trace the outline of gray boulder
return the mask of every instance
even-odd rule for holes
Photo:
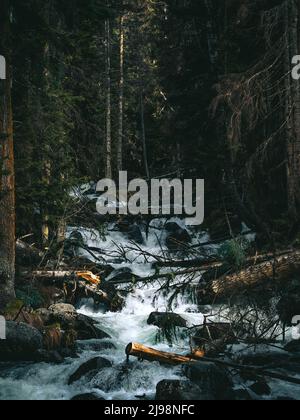
[[[6,340],[0,340],[0,360],[7,361],[35,361],[35,355],[38,351],[42,349],[43,345],[43,339],[42,335],[38,330],[31,326],[23,323],[17,323],[9,320],[6,324]]]
[[[176,327],[183,328],[187,327],[187,321],[179,315],[175,313],[161,312],[155,312],[151,313],[147,321],[148,325],[154,325],[158,327],[163,329]]]
[[[68,384],[69,385],[71,385],[79,380],[84,377],[89,377],[87,378],[92,379],[97,373],[103,369],[112,367],[112,363],[108,360],[104,358],[100,357],[96,357],[86,362],[82,365],[73,373],[69,379]]]

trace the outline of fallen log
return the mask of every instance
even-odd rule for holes
[[[254,286],[266,280],[272,280],[283,279],[296,272],[300,271],[300,251],[294,251],[294,252],[282,255],[265,262],[251,266],[236,273],[223,276],[212,282],[212,290],[216,295],[231,293],[234,289]]]
[[[156,361],[164,364],[173,365],[177,365],[187,363],[198,360],[201,356],[205,354],[200,352],[202,351],[198,351],[194,354],[190,355],[183,356],[185,355],[178,355],[178,354],[159,351],[155,349],[147,347],[141,344],[137,343],[130,343],[126,349],[126,354],[128,358],[131,356],[138,358],[140,360],[146,360],[152,362]]]
[[[30,276],[34,278],[45,279],[50,280],[48,279],[58,280],[75,279],[83,279],[89,283],[96,285],[100,285],[101,281],[100,277],[93,274],[92,272],[88,271],[32,271],[34,272],[29,272],[23,273],[26,277]]]

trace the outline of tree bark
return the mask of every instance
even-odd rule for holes
[[[11,92],[12,78],[11,73],[10,50],[10,21],[11,5],[9,0],[3,0],[0,4],[0,54],[4,55],[7,65],[6,80],[0,80],[0,310],[3,309],[9,300],[14,297],[15,263],[15,183],[14,160],[13,123]]]
[[[124,21],[125,17],[121,15],[120,22],[120,72],[119,95],[119,124],[118,141],[117,164],[119,172],[123,170],[123,140],[124,132],[123,134],[124,122],[124,66],[125,44],[125,40]]]
[[[106,117],[106,178],[112,179],[112,143],[111,120],[111,39],[110,22],[108,18],[105,23],[106,40],[105,44],[106,48],[106,86],[107,90]]]
[[[299,55],[299,6],[297,0],[291,0],[286,3],[285,10],[285,25],[287,40],[286,56],[285,60],[286,76],[286,107],[287,129],[287,178],[288,206],[289,214],[293,221],[299,220],[298,210],[300,203],[300,90],[299,83],[293,80],[291,76],[291,62],[294,55]]]
[[[296,251],[291,254],[289,253],[273,259],[269,261],[254,265],[233,274],[223,276],[213,282],[212,288],[214,292],[219,295],[228,294],[232,293],[236,290],[254,286],[267,280],[288,278],[292,273],[296,273],[300,271],[300,251]]]
[[[144,93],[143,89],[141,89],[140,96],[140,104],[141,124],[141,133],[142,137],[143,153],[144,163],[147,180],[150,180],[150,174],[148,160],[147,146],[146,139],[145,119],[144,100]]]

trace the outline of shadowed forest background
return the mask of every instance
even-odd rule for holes
[[[24,311],[47,306],[49,293],[43,290],[45,301],[36,303],[36,278],[49,275],[49,271],[71,279],[73,296],[77,293],[74,269],[89,270],[86,281],[99,285],[99,273],[107,280],[102,291],[89,288],[89,292],[109,302],[109,310],[120,309],[119,293],[108,285],[114,266],[99,256],[99,244],[107,233],[107,221],[99,220],[96,211],[95,183],[102,178],[117,179],[120,170],[128,171],[129,178],[205,179],[205,223],[200,229],[208,233],[209,245],[229,241],[217,256],[204,254],[203,243],[192,244],[183,254],[174,256],[174,243],[166,243],[171,255],[155,256],[155,271],[147,280],[169,279],[162,288],[170,288],[170,281],[180,274],[185,280],[174,288],[176,296],[192,281],[188,276],[207,269],[205,279],[212,287],[197,292],[200,304],[215,302],[210,293],[223,292],[221,281],[233,286],[243,280],[249,285],[260,283],[264,302],[258,307],[270,316],[274,296],[281,300],[276,312],[279,318],[269,324],[267,330],[283,325],[283,341],[292,316],[300,312],[299,290],[300,200],[300,82],[292,78],[292,58],[300,53],[300,4],[296,0],[24,0],[0,0],[0,54],[7,58],[7,79],[0,82],[0,311],[14,323]],[[67,234],[69,226],[96,230],[101,240],[87,247],[95,266],[71,254],[77,245],[86,250],[82,232],[70,238]],[[117,228],[138,243],[142,243],[140,220],[118,221]],[[171,223],[166,231],[174,230],[177,241],[191,244],[192,240],[186,229]],[[273,281],[283,277],[295,280],[284,291]],[[8,315],[7,308],[16,297],[25,304]],[[153,254],[143,248],[134,248],[144,259],[144,265]],[[86,199],[76,200],[73,187],[81,186]],[[244,246],[243,237],[250,233],[255,234],[255,240]],[[182,270],[166,274],[159,269],[173,266]],[[127,264],[127,254],[120,244],[118,251]],[[263,287],[265,279],[271,280],[272,285]],[[257,298],[251,296],[251,306],[257,304]],[[244,315],[239,314],[238,319],[241,326]],[[250,300],[243,288],[242,297]],[[119,277],[114,286],[123,282]],[[28,272],[32,281],[27,284]],[[145,233],[148,241],[149,225]]]

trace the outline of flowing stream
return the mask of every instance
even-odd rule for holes
[[[127,295],[125,306],[121,312],[113,313],[106,313],[100,309],[95,310],[92,300],[82,302],[78,308],[78,312],[94,318],[98,322],[101,329],[109,334],[113,338],[109,339],[79,342],[80,354],[80,359],[68,359],[61,365],[57,365],[42,363],[37,364],[27,363],[12,366],[5,364],[0,369],[0,400],[54,400],[69,399],[78,394],[93,392],[108,400],[129,400],[143,398],[154,399],[157,383],[164,379],[175,379],[180,377],[180,368],[172,368],[163,367],[158,363],[140,362],[133,359],[127,365],[125,349],[130,342],[136,342],[162,350],[185,354],[189,346],[189,339],[179,333],[174,343],[170,344],[158,336],[159,331],[158,327],[146,324],[150,314],[155,311],[165,312],[171,310],[183,316],[190,326],[203,324],[203,315],[199,313],[192,291],[185,296],[179,295],[169,308],[169,295],[163,291],[157,292],[162,284],[158,283],[150,285],[138,286]],[[151,256],[147,263],[144,257],[137,250],[128,251],[125,262],[120,260],[117,254],[119,247],[133,246],[130,242],[122,233],[113,231],[104,238],[97,230],[77,229],[83,237],[86,245],[101,248],[106,259],[115,269],[129,267],[137,276],[146,277],[154,273],[151,267]],[[68,379],[82,363],[96,356],[100,356],[110,360],[113,364],[112,368],[104,369],[95,377],[89,381],[85,378],[71,386],[67,385]],[[158,255],[165,252],[161,245],[164,241],[164,233],[158,229],[165,221],[157,220],[152,222],[148,238],[144,237],[145,244],[142,248],[152,254]],[[112,349],[97,350],[97,346],[101,347],[102,342],[112,342],[116,348]],[[193,240],[205,242],[208,238],[206,234],[202,234]],[[91,258],[87,251],[81,249],[78,254]],[[68,234],[74,233],[74,228],[69,227]]]
[[[159,363],[141,362],[132,357],[127,364],[125,350],[127,345],[133,341],[164,351],[186,354],[189,348],[189,340],[183,329],[179,330],[175,340],[171,343],[159,335],[159,328],[147,323],[150,314],[155,311],[163,312],[172,311],[182,316],[191,327],[203,323],[204,316],[199,310],[193,291],[195,290],[192,286],[173,300],[170,307],[170,293],[160,289],[162,284],[158,281],[156,284],[138,285],[127,294],[125,306],[121,312],[114,313],[106,312],[100,308],[96,309],[92,301],[86,300],[81,302],[77,309],[79,313],[95,318],[101,329],[110,335],[112,339],[92,340],[78,343],[79,359],[66,359],[63,364],[32,363],[0,364],[0,400],[68,400],[80,394],[93,393],[107,400],[127,400],[154,399],[157,384],[163,379],[179,379],[181,375],[181,367],[163,367]],[[104,236],[96,230],[68,227],[68,236],[75,230],[81,234],[87,246],[102,249],[98,253],[94,251],[94,258],[102,258],[115,269],[128,268],[137,276],[144,277],[155,274],[151,263],[156,259],[150,255],[161,255],[166,253],[165,240],[166,233],[163,228],[164,220],[153,220],[151,224],[148,238],[143,231],[144,244],[139,248],[149,253],[147,258],[121,233],[115,230],[112,224]],[[92,380],[85,377],[69,387],[68,379],[84,362],[98,356],[105,358],[112,362],[113,366],[100,371]],[[272,398],[285,397],[297,398],[299,386],[272,380]],[[197,233],[189,231],[195,243],[205,243],[210,239],[206,233]],[[79,249],[77,255],[93,258],[85,249]],[[236,384],[238,388],[246,386],[236,378]],[[237,346],[234,351],[238,353],[243,351],[242,346]],[[217,251],[215,246],[207,249],[208,253]],[[184,227],[184,221],[174,220]],[[217,308],[206,308],[206,312],[212,310]],[[126,254],[120,255],[128,247]],[[201,279],[196,277],[195,284]]]

